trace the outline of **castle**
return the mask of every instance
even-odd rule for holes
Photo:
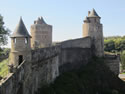
[[[31,47],[33,49],[39,48],[48,47],[52,45],[52,27],[51,25],[47,25],[43,19],[41,16],[41,18],[37,18],[39,19],[33,22],[35,23],[31,26],[31,37],[29,34],[23,22],[22,18],[20,18],[20,20],[14,32],[11,36],[11,48],[10,59],[11,65],[17,66],[21,64],[23,60],[28,60],[26,59],[30,60]]]
[[[35,49],[44,47],[48,47],[52,46],[52,27],[51,25],[47,25],[45,21],[44,21],[42,17],[41,17],[37,19],[39,20],[34,21],[34,23],[31,27],[31,37],[29,34],[23,22],[22,18],[20,18],[19,24],[17,26],[14,32],[11,36],[11,55],[10,61],[12,65],[16,66],[20,65],[20,63],[24,60],[30,60],[30,53],[31,49]],[[102,24],[100,22],[100,18],[97,13],[96,13],[94,9],[90,12],[89,10],[88,15],[89,16],[85,18],[83,26],[83,38],[88,36],[90,37],[94,47],[95,47],[95,54],[100,57],[104,56],[103,35],[102,28]]]
[[[55,46],[52,45],[52,26],[47,24],[46,23],[43,19],[42,17],[38,18],[31,27],[31,36],[28,32],[23,22],[22,18],[21,17],[19,23],[17,26],[14,32],[11,36],[11,50],[9,60],[10,75],[0,84],[0,94],[34,94],[41,85],[48,84],[54,81],[56,77],[60,75],[63,72],[68,71],[73,69],[77,69],[84,65],[84,66],[89,63],[89,59],[90,61],[93,56],[102,57],[104,57],[103,28],[102,24],[100,22],[101,16],[100,18],[94,9],[91,12],[89,11],[87,16],[84,21],[83,28],[83,37],[81,38],[70,40],[64,41]],[[119,66],[119,61],[116,57],[116,59],[113,59],[115,63],[114,64],[116,68],[113,68],[115,67],[108,64],[107,64],[111,69],[114,73],[118,74],[119,70],[117,67]]]

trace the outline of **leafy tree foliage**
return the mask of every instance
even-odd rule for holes
[[[104,40],[104,50],[110,52],[112,52],[115,48],[115,42],[113,40],[109,39],[110,40]]]
[[[121,68],[122,66],[122,71],[124,71],[125,69],[125,49],[121,54],[120,56],[121,60],[121,66],[122,64]]]
[[[118,36],[113,36],[115,37],[110,37],[104,38],[104,50],[110,52],[120,52],[124,50],[125,50],[125,36],[122,37]]]
[[[6,45],[7,44],[8,36],[10,31],[9,30],[5,28],[3,18],[0,14],[0,48],[2,45]]]
[[[108,52],[119,53],[120,54],[121,64],[122,66],[121,67],[123,72],[125,69],[125,36],[122,37],[118,36],[113,36],[115,37],[110,37],[104,38],[104,50]]]

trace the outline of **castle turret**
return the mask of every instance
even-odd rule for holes
[[[30,39],[31,37],[28,32],[23,22],[22,18],[20,18],[20,20],[15,30],[11,36],[11,47],[10,58],[9,65],[13,65],[11,66],[16,67],[19,65],[25,60],[27,61],[30,60],[30,50],[31,52]]]
[[[32,35],[31,43],[31,47],[34,48],[39,48],[48,47],[52,45],[52,26],[47,24],[46,23],[42,17],[39,17],[38,20],[34,21],[34,23],[35,24],[31,25],[31,37]]]
[[[83,26],[83,37],[85,37],[90,36],[93,42],[92,42],[94,47],[93,47],[95,51],[94,51],[96,56],[102,57],[103,55],[104,57],[104,46],[103,31],[103,27],[101,23],[100,22],[101,16],[100,18],[94,9],[90,12],[89,10],[88,15],[89,16],[85,18]]]

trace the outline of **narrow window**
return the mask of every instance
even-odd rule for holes
[[[21,55],[19,55],[19,66],[23,61],[23,56]]]
[[[16,43],[16,38],[13,39],[14,43]]]
[[[25,38],[25,44],[28,44],[28,38]]]
[[[19,87],[17,93],[18,94],[23,94],[23,84],[19,82],[18,87]]]

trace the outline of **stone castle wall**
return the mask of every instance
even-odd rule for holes
[[[25,75],[26,71],[25,69],[27,68],[25,68],[26,66],[25,67],[26,62],[25,61],[19,66],[18,66],[15,73],[10,73],[7,77],[6,79],[2,79],[0,83],[0,94],[20,94],[18,93],[20,88],[21,88],[22,84],[21,84],[24,80],[24,78],[28,75]],[[19,93],[21,94],[21,92]]]
[[[81,38],[69,40],[62,42],[61,45],[62,48],[91,48],[91,39],[88,35],[88,37]]]
[[[83,41],[83,43],[88,42],[89,40],[89,38],[83,39],[81,37],[81,39],[64,42],[60,45],[52,47],[44,48],[33,50],[31,52],[31,62],[25,62],[18,66],[15,73],[13,73],[9,74],[8,78],[4,79],[3,80],[3,84],[1,81],[0,90],[0,94],[34,94],[35,91],[41,86],[48,83],[48,84],[54,81],[55,78],[62,72],[77,68],[79,68],[79,66],[87,64],[89,60],[91,57],[90,45],[89,43],[88,48],[85,48],[79,43],[79,41]],[[66,46],[67,44],[68,43],[72,44],[72,48],[70,46]],[[77,43],[77,47],[75,47],[75,46]],[[79,63],[82,62],[81,64]],[[74,44],[75,44],[74,46],[73,45]],[[84,46],[86,47],[86,45]]]
[[[19,58],[20,55],[22,55],[22,57],[25,61],[28,57],[29,61],[31,56],[30,55],[31,50],[30,43],[30,39],[28,38],[24,38],[21,37],[17,38],[12,38],[11,41],[11,50],[9,56],[9,65],[18,66]]]
[[[76,70],[80,68],[82,66],[88,64],[89,60],[91,60],[92,54],[90,48],[63,48],[61,51],[60,55],[59,64],[59,71],[60,73],[72,70],[73,68],[75,70],[76,68]]]
[[[0,94],[35,94],[38,88],[42,86],[43,85],[48,84],[54,81],[57,76],[66,71],[69,71],[73,69],[79,69],[80,67],[89,63],[89,59],[90,61],[94,55],[99,57],[103,57],[104,55],[103,31],[103,27],[101,23],[100,22],[100,18],[97,14],[94,9],[93,9],[90,14],[84,21],[85,22],[83,26],[83,38],[80,38],[66,41],[62,42],[55,46],[52,46],[52,26],[47,24],[46,23],[43,19],[42,17],[38,18],[31,27],[31,37],[32,35],[31,41],[23,35],[23,38],[18,38],[12,37],[11,44],[12,47],[10,57],[10,62],[11,68],[13,73],[11,73],[5,78],[1,80],[0,85]],[[114,68],[117,68],[119,61],[118,59],[109,59],[105,57],[108,62],[107,64],[111,70],[117,74],[118,74],[119,70]],[[22,62],[22,56],[24,57],[25,61]],[[23,27],[24,31],[25,31],[25,26]],[[32,49],[30,48],[34,49],[36,50],[30,50]],[[21,23],[20,26],[22,26]],[[12,66],[15,65],[14,67]]]
[[[93,55],[92,53],[93,47],[92,49],[90,38],[88,37],[84,38],[82,38],[74,40],[71,40],[60,43],[60,45],[52,47],[43,48],[34,50],[31,51],[31,62],[26,62],[28,61],[23,62],[22,64],[18,66],[15,72],[8,75],[6,79],[2,79],[0,83],[0,94],[35,94],[35,93],[39,87],[40,87],[43,85],[48,84],[54,81],[56,77],[60,75],[62,72],[69,71],[73,69],[77,69],[84,65],[88,64],[89,61]],[[112,71],[116,71],[118,70],[114,70]],[[117,61],[116,63],[118,63]],[[109,66],[111,66],[110,64]]]
[[[119,55],[105,55],[105,63],[109,68],[111,71],[117,75],[119,74],[120,70],[120,60]]]
[[[95,18],[93,17],[87,17],[87,21],[84,21],[83,28],[83,37],[87,37],[87,36],[91,37],[93,45],[94,47],[95,45],[95,53],[96,51],[95,55],[99,57],[105,56],[104,55],[104,45],[103,41],[104,43],[103,34],[103,26],[100,22],[100,18],[96,17]]]
[[[77,69],[81,67],[79,66],[86,65],[88,62],[90,58],[91,60],[92,55],[91,48],[91,39],[90,37],[86,37],[84,38],[80,38],[66,41],[62,42],[60,46],[61,46],[60,58],[59,59],[59,69],[60,73],[74,69]]]
[[[52,45],[52,26],[51,25],[43,24],[33,24],[31,27],[31,37],[32,35],[31,42],[31,47],[34,48],[48,47]]]
[[[59,47],[49,47],[51,48],[46,48],[34,50],[31,53],[32,57],[30,58],[32,59],[31,62],[26,62],[26,61],[22,63],[22,64],[17,67],[16,72],[12,73],[10,73],[8,77],[6,79],[2,79],[0,83],[0,94],[34,94],[35,90],[36,92],[38,88],[43,85],[52,82],[59,74],[58,67],[59,59],[58,55],[60,50]]]

